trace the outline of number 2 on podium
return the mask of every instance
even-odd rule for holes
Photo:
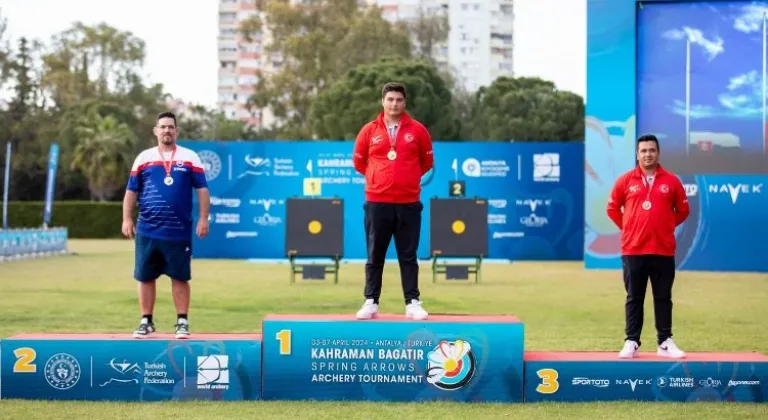
[[[36,373],[36,365],[34,362],[36,358],[36,351],[31,348],[25,347],[21,348],[15,349],[13,353],[16,358],[16,360],[13,366],[13,373]]]
[[[291,353],[292,340],[291,337],[291,330],[280,330],[275,336],[279,343],[279,355],[290,355]]]

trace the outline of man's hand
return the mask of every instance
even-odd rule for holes
[[[122,225],[122,231],[123,235],[130,239],[134,238],[136,230],[133,220],[130,218],[126,219],[124,219]]]
[[[202,239],[203,238],[209,233],[209,222],[207,218],[200,218],[197,224],[196,231],[198,237]]]

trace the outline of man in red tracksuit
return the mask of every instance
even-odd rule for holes
[[[607,214],[621,230],[621,247],[624,283],[627,296],[625,304],[625,344],[619,354],[620,358],[632,358],[638,356],[644,313],[643,306],[649,277],[654,299],[654,310],[657,335],[657,355],[675,358],[684,358],[685,354],[672,340],[672,305],[671,292],[676,270],[674,254],[676,250],[675,228],[687,219],[690,211],[684,188],[677,176],[661,167],[658,162],[660,151],[658,140],[654,135],[643,135],[638,138],[636,152],[638,163],[637,167],[620,176],[613,187],[607,207]]]
[[[356,171],[365,176],[366,182],[365,190],[364,223],[367,240],[366,282],[364,292],[365,302],[356,315],[358,319],[369,319],[377,316],[385,257],[393,236],[397,253],[406,308],[405,317],[420,320],[426,319],[428,315],[421,304],[418,283],[418,271],[417,250],[419,243],[423,205],[420,200],[421,177],[433,167],[433,152],[431,136],[425,127],[406,113],[406,90],[404,85],[397,83],[386,83],[382,89],[381,100],[383,110],[376,119],[364,125],[355,139],[353,162]]]

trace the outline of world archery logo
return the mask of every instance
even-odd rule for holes
[[[197,376],[197,385],[198,389],[225,390],[229,388],[229,378],[228,355],[211,355],[198,357]]]
[[[458,339],[453,341],[442,340],[427,356],[428,363],[427,368],[427,382],[441,389],[450,391],[459,389],[467,385],[475,374],[476,366],[476,361],[469,342]]]

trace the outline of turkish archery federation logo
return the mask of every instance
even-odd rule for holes
[[[228,355],[217,355],[200,356],[197,359],[197,389],[220,390],[225,390],[229,388],[229,378]]]
[[[432,384],[436,387],[441,389],[450,391],[457,390],[467,385],[474,376],[476,368],[476,361],[469,342],[459,339],[452,341],[442,340],[427,356],[428,363],[427,368],[427,382]]]

